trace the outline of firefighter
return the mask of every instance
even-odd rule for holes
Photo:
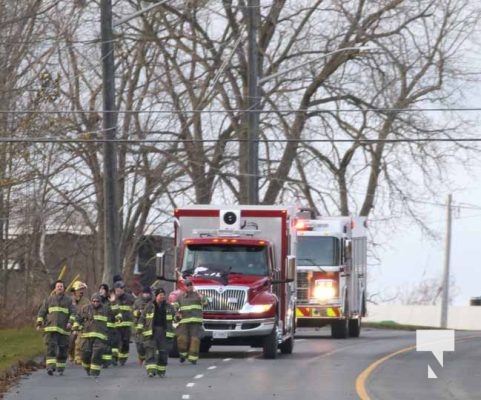
[[[80,327],[82,327],[82,331],[81,335],[82,343],[81,353],[82,367],[86,370],[87,375],[95,377],[99,376],[102,362],[102,357],[108,337],[108,331],[107,324],[109,320],[109,309],[102,304],[100,295],[96,293],[91,296],[91,302],[80,309],[74,327],[73,334],[77,335]]]
[[[120,365],[124,365],[127,360],[129,352],[131,334],[131,330],[133,326],[133,306],[135,299],[132,294],[125,292],[125,285],[123,281],[117,281],[114,285],[115,295],[115,299],[113,303],[112,308],[115,314],[116,322],[116,327],[118,343],[118,352],[116,355],[113,347],[113,364],[117,365],[117,360]]]
[[[152,300],[152,292],[151,288],[147,286],[142,289],[140,296],[136,298],[133,307],[134,326],[136,329],[135,341],[138,357],[139,365],[142,365],[146,358],[145,351],[144,341],[144,336],[141,331],[140,319],[142,312],[147,304]]]
[[[75,320],[76,314],[75,308],[70,297],[65,295],[65,286],[63,280],[57,280],[54,285],[54,289],[50,296],[43,302],[39,309],[36,322],[37,331],[43,329],[45,336],[45,341],[47,349],[46,354],[46,365],[48,375],[53,375],[56,369],[59,375],[63,375],[67,360],[69,339],[69,332]]]
[[[88,297],[85,297],[85,291],[87,290],[87,286],[84,282],[80,281],[75,281],[72,285],[72,303],[74,304],[77,314],[81,310],[83,306],[88,305],[89,303]],[[81,352],[82,340],[75,332],[71,332],[69,343],[69,361],[74,362],[79,365],[82,363],[81,358]],[[83,328],[81,326],[77,328],[80,330]]]
[[[108,333],[108,337],[102,357],[102,368],[108,368],[112,361],[112,346],[115,341],[114,339],[115,333],[116,335],[115,319],[110,318],[107,323]],[[107,307],[111,315],[113,314],[111,304],[111,300],[115,299],[111,294],[108,284],[102,283],[99,287],[99,293],[101,300],[102,304]]]
[[[168,359],[168,355],[171,348],[174,337],[173,326],[173,322],[176,312],[175,307],[166,301],[166,291],[162,288],[156,288],[154,291],[154,296],[152,300],[147,303],[143,310],[139,319],[138,330],[143,336],[145,340],[144,344],[145,348],[145,365],[148,376],[153,377],[157,375],[161,377],[165,376]]]
[[[193,364],[196,364],[199,357],[200,342],[203,330],[202,325],[202,312],[203,306],[206,302],[206,299],[194,290],[193,284],[187,277],[184,281],[186,291],[179,295],[174,304],[176,311],[176,319],[179,323],[176,330],[178,351],[179,351],[179,359],[182,364],[186,359]]]

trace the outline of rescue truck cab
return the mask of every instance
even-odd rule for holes
[[[275,358],[279,349],[284,355],[293,352],[295,325],[296,270],[295,263],[296,240],[295,221],[295,209],[278,206],[229,206],[198,205],[175,210],[175,247],[176,289],[168,296],[171,302],[185,289],[184,281],[187,277],[193,282],[195,289],[208,300],[203,312],[204,335],[201,341],[201,351],[206,352],[213,345],[248,345],[262,348],[264,358]],[[161,279],[165,279],[163,265],[159,272]]]
[[[336,338],[359,337],[361,329],[361,318],[366,315],[367,244],[366,217],[321,217],[313,219],[311,213],[299,212],[296,224],[297,236],[297,299],[296,318],[298,327],[321,327],[330,324],[332,337]]]

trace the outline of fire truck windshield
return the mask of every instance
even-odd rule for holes
[[[339,247],[339,239],[334,237],[310,236],[299,236],[297,246],[297,264],[301,266],[334,266],[339,265],[340,254]]]
[[[230,273],[234,273],[250,275],[260,275],[265,276],[268,272],[268,267],[266,253],[266,247],[262,246],[242,245],[200,244],[188,244],[185,250],[181,273],[189,272],[195,275],[197,270],[203,270],[207,269],[224,271]]]

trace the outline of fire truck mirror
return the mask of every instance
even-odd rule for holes
[[[165,252],[159,252],[161,253],[156,253],[156,275],[159,277],[164,278],[165,274],[165,259],[164,254],[165,256]]]
[[[286,261],[287,265],[286,272],[286,280],[287,282],[291,282],[295,280],[296,274],[296,258],[293,256],[287,256],[287,260]]]
[[[350,240],[346,240],[345,243],[345,259],[348,260],[352,258],[352,242]]]

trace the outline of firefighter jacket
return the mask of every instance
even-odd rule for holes
[[[82,325],[82,331],[81,338],[96,338],[107,341],[108,337],[108,323],[114,321],[114,315],[108,307],[101,303],[96,308],[91,304],[86,305],[80,310],[73,328],[77,329]]]
[[[135,299],[135,301],[133,307],[133,323],[135,328],[138,329],[142,329],[142,328],[139,323],[140,323],[140,319],[142,312],[145,308],[148,303],[152,301],[152,298],[145,298],[141,296],[140,296]]]
[[[202,311],[203,307],[206,303],[206,299],[197,292],[193,291],[191,292],[185,292],[181,294],[173,304],[177,311],[181,314],[181,318],[178,324],[195,323],[202,323],[203,320],[202,315]]]
[[[121,295],[117,297],[111,305],[111,307],[115,315],[116,323],[116,327],[133,327],[133,306],[135,299],[133,295],[126,292]]]
[[[155,301],[149,301],[146,305],[142,312],[137,326],[139,330],[142,330],[142,335],[147,339],[152,338],[153,334],[154,324],[156,320],[156,311],[159,312],[159,306],[156,305]],[[173,305],[164,300],[163,304],[165,307],[165,321],[162,322],[163,327],[165,328],[166,334],[166,339],[173,339],[175,336],[173,328],[173,323],[176,311]]]
[[[83,295],[80,299],[76,299],[75,296],[72,296],[72,304],[74,305],[76,312],[77,316],[79,314],[83,307],[84,307],[90,304],[88,297],[84,296]],[[82,330],[82,326],[80,325],[79,327],[77,324],[76,329],[77,330]]]
[[[52,293],[42,304],[38,312],[36,322],[37,326],[43,326],[45,332],[57,332],[64,335],[69,335],[67,328],[68,323],[74,324],[76,317],[76,311],[74,306],[70,297],[64,294],[58,295]]]

